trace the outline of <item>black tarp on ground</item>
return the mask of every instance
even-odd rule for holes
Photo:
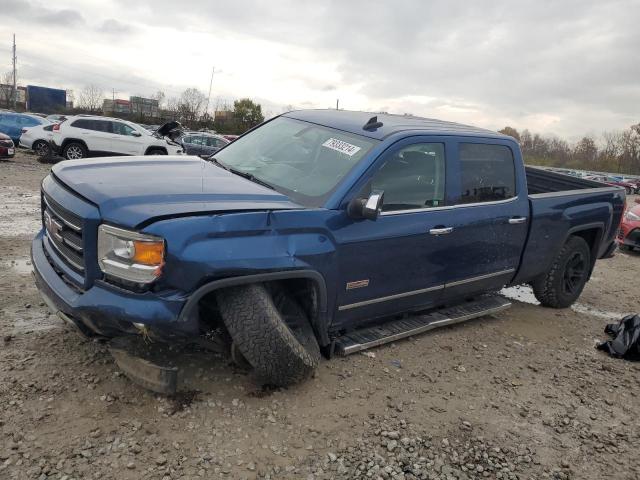
[[[626,359],[640,361],[640,315],[636,314],[634,315],[628,315],[624,317],[617,323],[608,324],[605,328],[604,332],[614,337],[613,340],[606,341],[598,344],[597,348],[605,351],[612,356]]]

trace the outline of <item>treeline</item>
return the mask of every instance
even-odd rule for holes
[[[563,139],[552,136],[544,136],[524,130],[520,132],[511,127],[506,127],[498,132],[514,137],[520,143],[525,163],[533,165],[572,168],[584,170],[631,174],[640,175],[640,123],[622,131],[604,133],[600,138],[585,136],[573,145]]]

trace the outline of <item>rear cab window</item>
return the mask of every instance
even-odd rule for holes
[[[466,143],[459,143],[460,185],[460,197],[456,204],[467,204],[507,200],[516,196],[516,185],[515,166],[513,152],[508,146],[496,144]]]

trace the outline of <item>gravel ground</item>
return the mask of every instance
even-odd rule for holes
[[[517,299],[508,311],[360,354],[322,362],[313,380],[286,390],[261,390],[250,373],[232,367],[227,360],[196,352],[186,352],[181,360],[186,372],[184,391],[172,398],[152,394],[132,384],[117,368],[103,344],[81,339],[45,309],[30,276],[29,243],[39,226],[39,183],[49,169],[22,152],[13,161],[0,163],[0,420],[0,478],[73,479],[183,479],[202,478],[267,479],[463,479],[486,478],[515,479],[640,479],[640,401],[640,364],[610,358],[593,348],[607,322],[638,309],[640,254],[619,253],[612,259],[599,262],[591,281],[575,308],[557,311],[535,305],[527,288],[512,289],[506,294]]]

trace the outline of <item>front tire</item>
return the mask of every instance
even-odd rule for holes
[[[160,148],[154,148],[156,149],[151,149],[145,154],[148,155],[167,155],[167,152],[164,150]]]
[[[87,150],[85,146],[81,143],[77,142],[70,142],[64,147],[63,152],[63,157],[68,160],[73,160],[82,159],[87,157]]]
[[[253,284],[219,290],[216,295],[220,311],[225,325],[238,349],[255,370],[259,377],[268,384],[278,386],[288,386],[299,382],[309,377],[318,366],[320,358],[320,350],[312,328],[302,307],[285,291],[277,287],[268,289],[265,284]]]
[[[580,295],[587,281],[591,264],[591,254],[590,249],[586,241],[580,237],[571,236],[557,255],[549,271],[534,281],[532,285],[535,297],[544,306],[554,308],[566,308],[573,304]]]

